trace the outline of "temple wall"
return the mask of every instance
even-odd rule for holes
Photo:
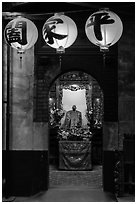
[[[43,150],[47,149],[48,145],[48,123],[37,123],[33,122],[33,97],[34,75],[34,48],[28,50],[23,54],[22,61],[22,66],[20,63],[20,59],[18,54],[16,50],[12,49],[10,57],[10,72],[11,70],[10,77],[10,114],[10,134],[9,138],[10,150]],[[7,64],[6,53],[3,62],[4,67],[3,71],[4,85],[4,100],[6,100],[6,68]],[[3,139],[3,150],[6,146],[6,123],[5,121],[4,126]],[[5,43],[4,48],[4,54],[7,50],[7,46]],[[4,106],[4,111],[6,115],[6,106]]]
[[[123,140],[124,134],[135,134],[135,34],[134,30],[135,28],[134,21],[131,22],[127,20],[124,24],[124,31],[122,37],[119,42],[118,69],[118,104],[119,132],[119,150],[122,150],[123,146]]]

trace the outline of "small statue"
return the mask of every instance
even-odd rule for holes
[[[66,113],[65,122],[64,120],[64,125],[63,125],[65,130],[70,129],[76,128],[80,128],[82,125],[82,116],[81,112],[76,110],[77,106],[76,108],[76,105],[73,105],[72,108],[73,109],[69,111]]]

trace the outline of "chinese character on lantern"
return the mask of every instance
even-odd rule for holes
[[[17,50],[20,55],[20,61],[22,61],[22,54],[27,50],[31,48],[36,42],[38,37],[38,33],[37,28],[33,22],[28,19],[27,19],[23,17],[18,17],[9,22],[5,28],[4,35],[5,33],[5,39],[8,44],[13,48]]]
[[[88,38],[92,43],[100,47],[100,50],[105,52],[109,50],[109,47],[116,43],[120,38],[122,34],[123,30],[123,27],[121,19],[113,12],[108,9],[101,9],[101,10],[97,12],[92,14],[87,20],[85,27],[85,31]]]
[[[42,30],[44,41],[45,39],[46,44],[50,46],[51,47],[56,49],[58,53],[64,53],[66,48],[70,47],[74,42],[76,40],[77,34],[77,28],[75,23],[72,19],[67,16],[63,14],[57,13],[59,14],[56,14],[47,20],[44,25]]]

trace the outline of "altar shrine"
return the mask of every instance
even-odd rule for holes
[[[102,132],[103,109],[103,95],[102,91],[100,87],[94,78],[85,73],[77,72],[73,71],[65,74],[59,77],[54,83],[51,89],[49,96],[50,127],[51,130],[50,141],[52,141],[50,144],[50,150],[52,159],[56,158],[57,169],[64,170],[92,170],[93,163],[96,159],[99,163],[101,160],[102,138]]]

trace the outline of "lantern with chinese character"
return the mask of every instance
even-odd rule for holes
[[[110,46],[111,46],[117,42],[120,38],[122,34],[123,28],[122,22],[120,18],[113,12],[108,9],[101,9],[101,10],[92,14],[87,20],[85,27],[85,31],[88,38],[92,43],[100,47],[100,50],[104,52],[108,51]]]
[[[17,18],[13,20],[8,23],[5,29],[5,38],[7,43],[12,47],[18,50],[18,52],[23,52],[28,49],[32,47],[36,42],[38,37],[38,32],[36,27],[33,22],[23,17],[17,17]]]
[[[44,41],[45,39],[46,44],[57,50],[57,53],[64,53],[66,48],[70,47],[74,42],[76,40],[77,34],[77,28],[75,22],[70,18],[69,17],[59,13],[60,14],[56,14],[47,20],[44,25],[42,30]]]
[[[38,37],[38,33],[37,28],[33,22],[23,17],[18,17],[8,23],[5,29],[5,39],[6,41],[12,48],[17,49],[18,53],[19,55],[20,53],[20,63],[22,63],[22,55],[25,51],[26,50],[32,47],[36,42]]]

